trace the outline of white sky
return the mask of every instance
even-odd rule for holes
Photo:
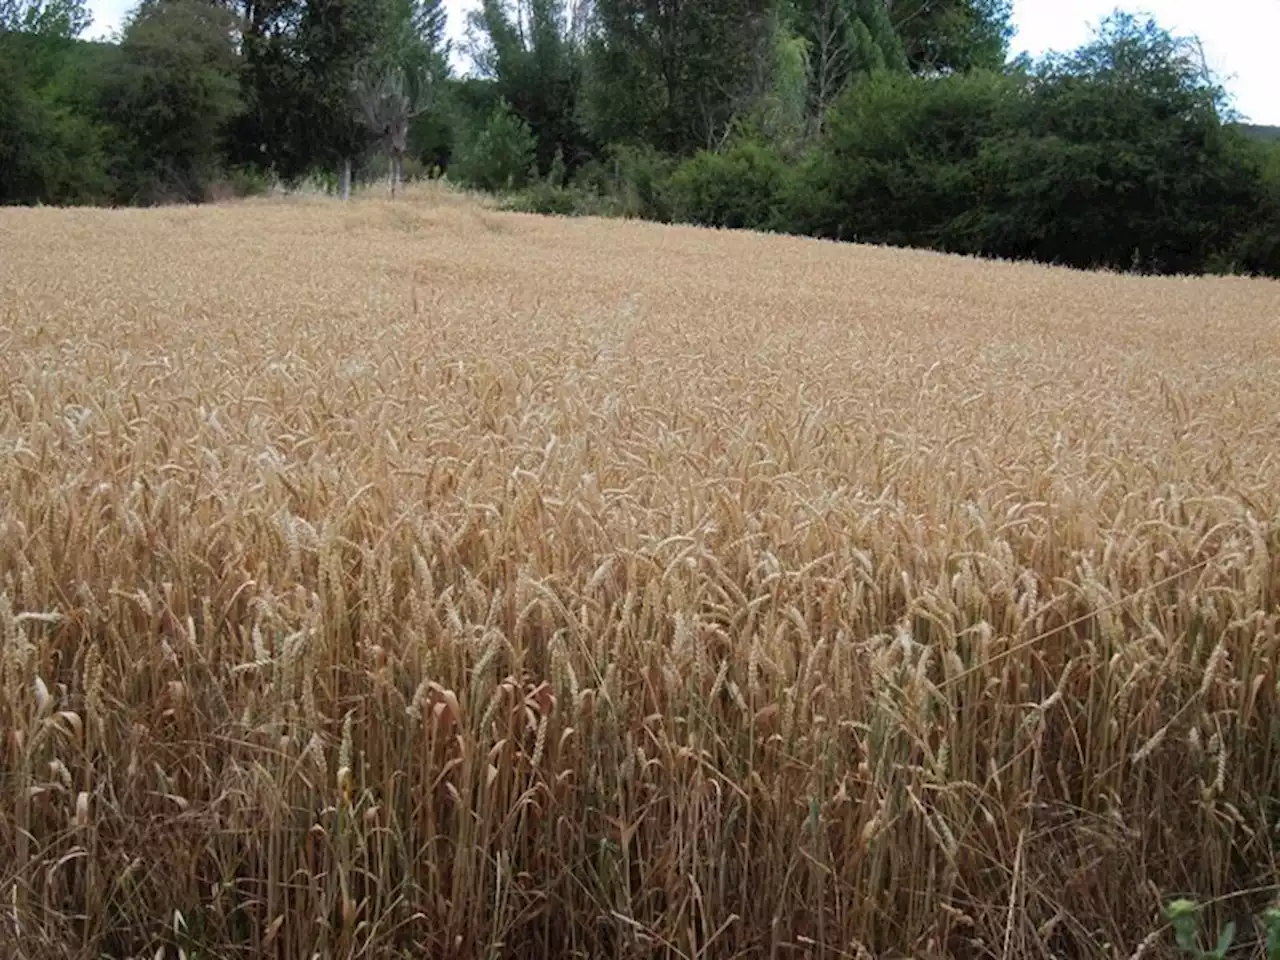
[[[1069,51],[1088,39],[1090,28],[1117,6],[1134,13],[1153,15],[1162,26],[1179,35],[1197,35],[1202,40],[1209,63],[1233,97],[1235,107],[1251,122],[1280,125],[1280,56],[1274,48],[1280,35],[1280,0],[1014,0],[1016,33],[1012,52],[1042,53],[1051,49]],[[88,34],[93,37],[110,36],[135,0],[88,0],[95,20]],[[464,12],[475,4],[472,0],[444,0],[449,13],[451,37],[459,38],[462,33]]]

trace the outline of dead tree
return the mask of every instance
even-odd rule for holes
[[[353,85],[353,91],[357,107],[357,118],[373,136],[388,158],[389,168],[388,177],[393,199],[403,178],[403,161],[407,151],[409,127],[412,120],[427,110],[430,104],[430,86],[427,74],[423,72],[411,78],[399,66],[377,67],[366,64],[357,70]]]
[[[814,34],[810,67],[813,96],[812,131],[815,135],[821,133],[827,111],[846,83],[853,64],[853,54],[848,40],[849,18],[840,0],[823,0],[814,12]]]

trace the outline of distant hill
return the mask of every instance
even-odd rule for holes
[[[1245,124],[1238,124],[1240,130],[1250,137],[1268,142],[1275,142],[1280,143],[1280,126],[1272,126]]]

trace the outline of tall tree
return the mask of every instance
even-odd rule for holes
[[[80,36],[93,21],[85,0],[0,0],[0,32],[22,32],[56,37],[71,38]]]
[[[108,111],[123,136],[125,168],[115,171],[130,199],[148,201],[173,198],[199,202],[211,179],[218,174],[224,158],[224,135],[228,123],[241,109],[237,76],[236,21],[228,11],[203,0],[152,0],[141,5],[128,24],[121,43],[121,63],[115,79],[107,88]]]
[[[493,80],[496,94],[532,129],[536,142],[536,162],[541,172],[549,171],[558,152],[572,169],[590,156],[592,146],[579,124],[577,100],[580,86],[582,63],[580,8],[568,6],[564,0],[482,0],[480,7],[470,13],[468,27],[470,56],[481,75]]]
[[[917,74],[940,75],[977,69],[1000,69],[1006,60],[1011,34],[1011,0],[791,0],[792,21],[810,46],[810,104],[812,125],[819,130],[833,102],[854,78],[880,69],[909,70]]]
[[[235,132],[235,159],[271,168],[287,179],[318,168],[337,170],[347,158],[362,153],[368,141],[351,108],[352,86],[357,66],[374,56],[387,34],[390,17],[388,0],[233,0],[243,22],[244,86],[247,109]]]
[[[355,64],[351,87],[357,118],[367,139],[381,149],[388,159],[388,177],[393,198],[402,179],[413,123],[440,99],[439,92],[449,74],[449,43],[446,36],[446,14],[441,0],[386,0],[385,19],[381,34],[366,57]],[[357,138],[343,138],[349,150],[342,159],[340,190],[343,200],[349,198],[354,152],[360,145]]]
[[[884,0],[793,0],[792,18],[810,46],[810,115],[813,128],[820,130],[831,105],[854,78],[884,69],[906,70],[908,62],[901,39],[895,30]]]
[[[588,49],[583,113],[588,130],[601,142],[643,142],[673,153],[686,153],[720,143],[735,119],[749,112],[770,87],[778,7],[775,0],[596,0]]]
[[[805,37],[794,32],[786,22],[779,22],[774,31],[773,54],[768,84],[756,108],[754,116],[761,133],[785,155],[803,145],[805,139],[811,71],[811,43]]]
[[[111,131],[101,108],[101,86],[120,54],[116,45],[78,40],[72,36],[86,20],[74,14],[76,4],[69,4],[58,14],[54,5],[8,5],[0,29],[0,203],[82,203],[103,200],[111,194],[106,155]]]
[[[906,59],[913,72],[928,74],[961,72],[977,68],[1000,69],[1005,62],[1012,33],[1012,0],[889,0],[886,9],[893,28],[902,43]]]
[[[1153,21],[1118,12],[1103,21],[1093,39],[1072,53],[1049,55],[1032,69],[1012,127],[1016,131],[986,150],[984,179],[992,193],[993,224],[1026,244],[1013,253],[1085,266],[1136,267],[1159,272],[1201,270],[1213,252],[1227,248],[1242,224],[1249,223],[1260,205],[1258,169],[1234,146],[1234,132],[1225,128],[1226,94],[1206,71],[1195,38],[1176,37]]]
[[[106,170],[104,146],[109,132],[96,106],[96,85],[102,64],[96,56],[87,65],[77,55],[90,45],[68,40],[56,61],[39,36],[0,33],[0,204],[77,203],[97,201],[109,196],[110,182]]]
[[[442,0],[387,0],[387,23],[382,37],[375,48],[374,61],[381,67],[402,70],[409,77],[426,77],[433,81],[443,80],[449,72],[450,43],[447,37],[447,14]]]

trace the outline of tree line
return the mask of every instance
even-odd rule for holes
[[[311,178],[341,192],[356,179],[446,173],[451,181],[501,194],[511,208],[548,213],[614,215],[929,248],[960,253],[1156,273],[1242,272],[1280,276],[1280,147],[1265,130],[1238,125],[1194,38],[1176,37],[1155,23],[1116,11],[1075,51],[1010,59],[1010,0],[482,0],[466,21],[468,76],[454,73],[441,0],[141,0],[114,44],[79,41],[88,23],[82,0],[0,0],[0,202],[137,204],[198,201]]]

